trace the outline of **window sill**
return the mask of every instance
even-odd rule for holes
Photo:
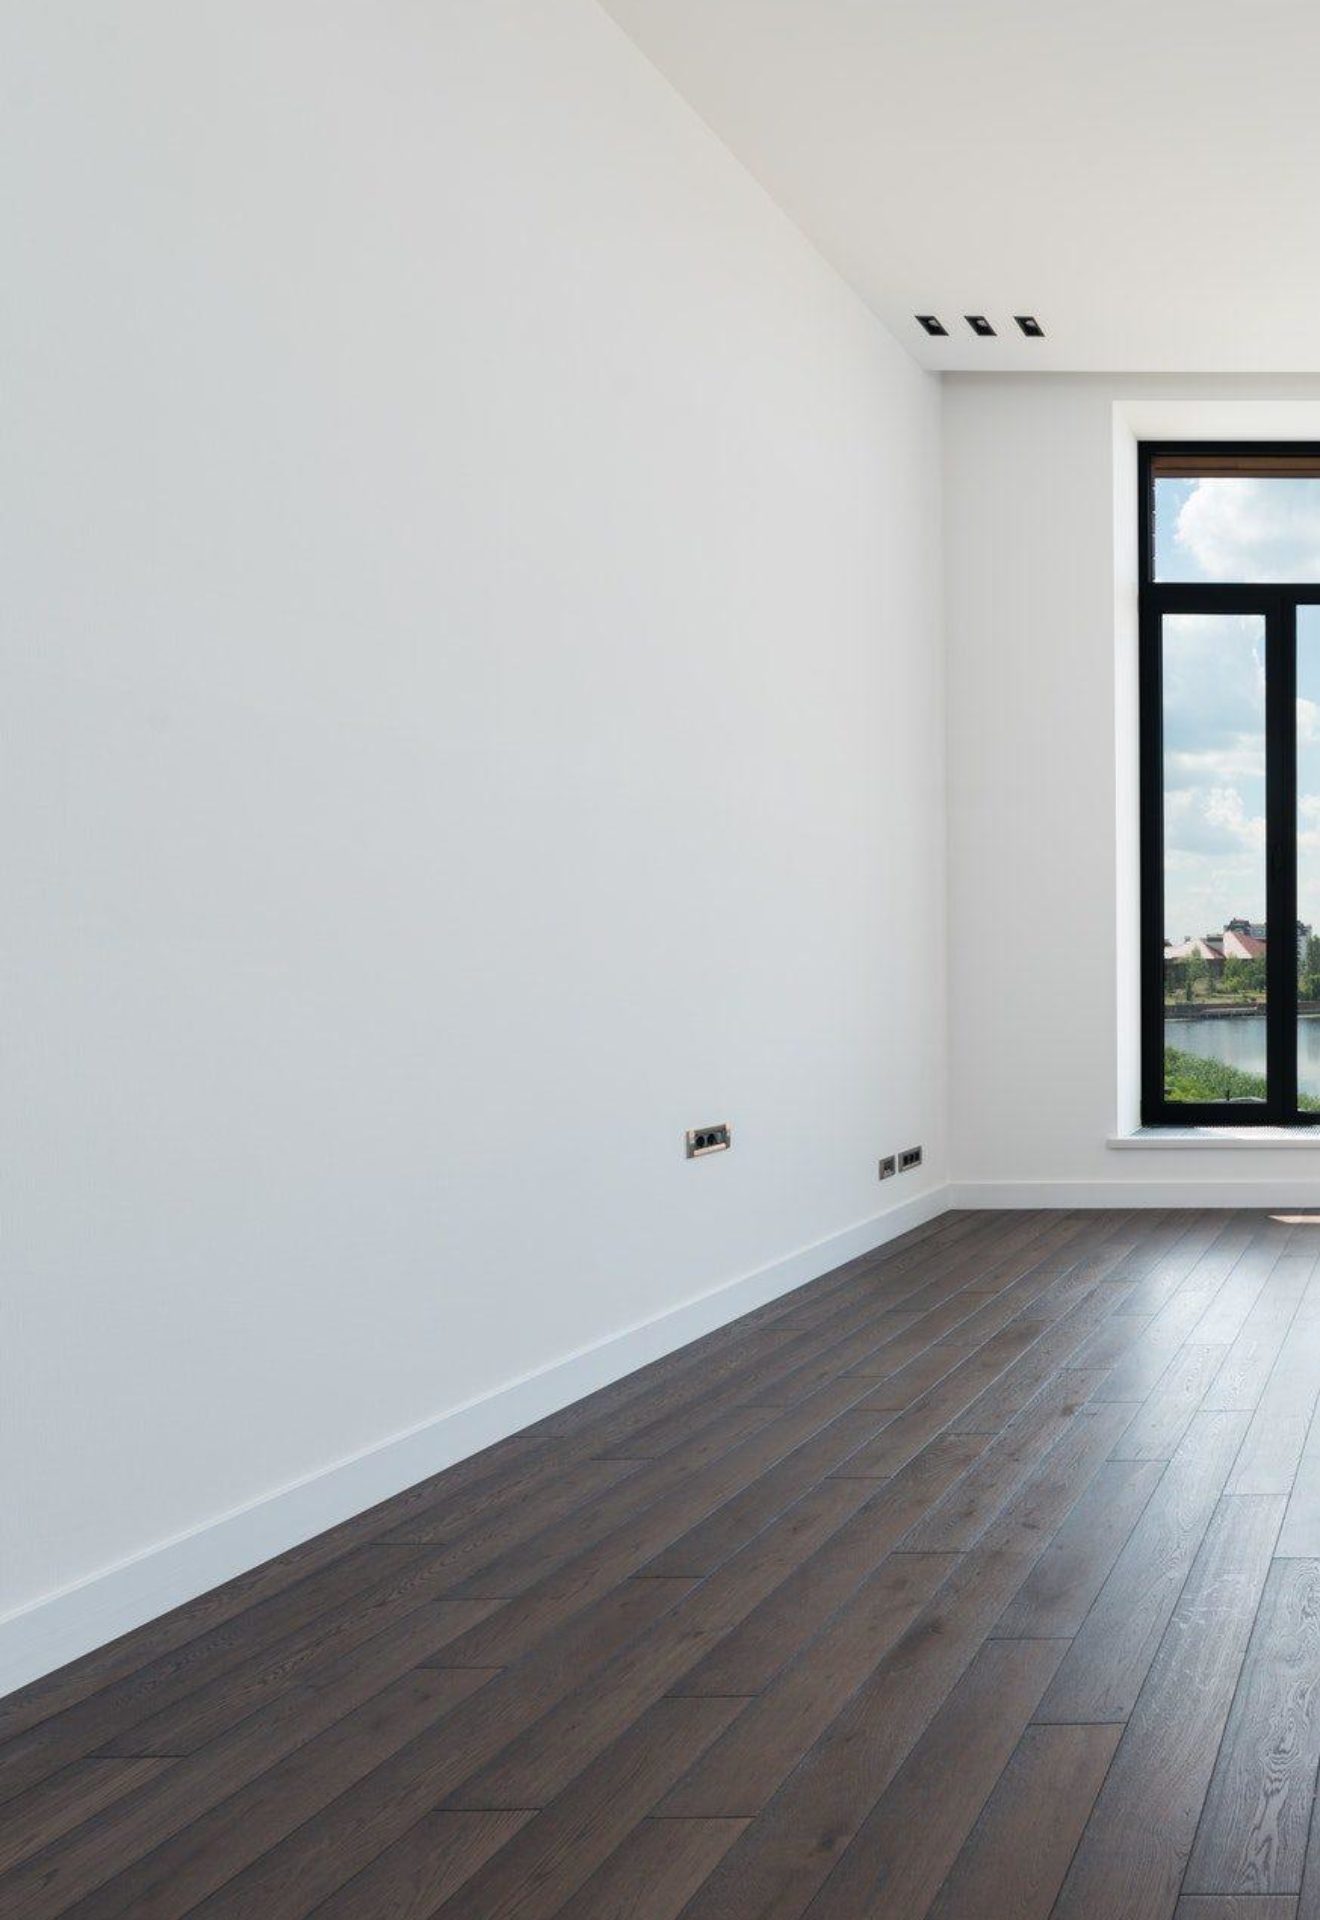
[[[1231,1127],[1156,1127],[1136,1129],[1132,1133],[1107,1137],[1106,1147],[1116,1150],[1186,1150],[1193,1149],[1320,1150],[1320,1129],[1268,1127],[1235,1128]]]

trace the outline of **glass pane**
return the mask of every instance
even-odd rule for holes
[[[1320,477],[1265,475],[1245,476],[1159,477],[1154,478],[1154,578],[1161,582],[1320,582]]]
[[[1320,606],[1299,606],[1297,610],[1297,776],[1298,1026],[1298,1084],[1300,1108],[1320,1111]]]
[[[1165,615],[1162,628],[1164,825],[1164,1064],[1166,1097],[1174,1102],[1260,1102],[1266,1095],[1265,629],[1263,615]]]

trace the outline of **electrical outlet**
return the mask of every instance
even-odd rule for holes
[[[686,1158],[692,1159],[727,1150],[732,1146],[731,1127],[727,1122],[689,1130],[685,1137]]]
[[[880,1159],[878,1168],[879,1178],[882,1182],[895,1176],[898,1170],[896,1156],[891,1154]]]
[[[898,1166],[900,1172],[910,1171],[922,1164],[923,1148],[918,1146],[913,1148],[902,1151],[898,1158]]]

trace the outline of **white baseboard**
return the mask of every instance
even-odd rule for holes
[[[1019,1182],[1013,1181],[954,1182],[948,1190],[948,1205],[954,1208],[992,1209],[1195,1208],[1274,1208],[1305,1209],[1320,1207],[1320,1181],[1313,1178],[1273,1179],[1171,1179]]]
[[[938,1187],[603,1340],[418,1426],[112,1566],[0,1619],[0,1695],[6,1694],[187,1601],[741,1315],[944,1213],[950,1205],[947,1188]]]

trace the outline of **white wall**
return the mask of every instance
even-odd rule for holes
[[[1105,1142],[1137,1124],[1136,444],[1138,437],[1320,437],[1320,380],[948,376],[944,390],[949,796],[951,1166],[959,1198],[980,1204],[1320,1202],[1320,1145],[1114,1150]]]
[[[937,1190],[946,1175],[938,394],[606,17],[586,0],[278,0],[131,0],[109,9],[13,0],[0,17],[4,659],[4,1143],[8,1219],[2,1608],[20,1609],[419,1425],[434,1441],[216,1551],[68,1613],[17,1664],[45,1665],[449,1455],[539,1407],[535,1395],[453,1431],[425,1423],[746,1274],[772,1291],[884,1236],[880,1205]],[[685,1163],[684,1126],[729,1118],[737,1145],[723,1160]],[[875,1156],[921,1141],[924,1172],[879,1190]],[[565,1379],[579,1386],[633,1361],[628,1344]]]

